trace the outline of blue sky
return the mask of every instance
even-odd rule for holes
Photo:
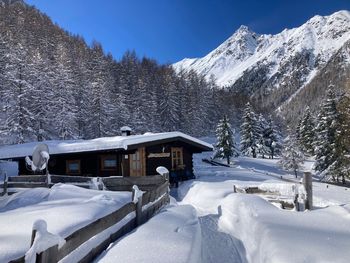
[[[135,50],[139,56],[147,56],[155,59],[162,63],[172,63],[187,57],[202,57],[215,48],[230,36],[242,23],[258,33],[277,33],[284,29],[298,26],[316,14],[327,15],[339,10],[350,10],[350,0],[199,0],[25,0],[29,4],[34,5],[62,27],[70,32],[83,36],[88,43],[97,40],[102,44],[106,52],[111,52],[118,60],[126,50]]]

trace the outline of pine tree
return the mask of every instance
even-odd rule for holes
[[[316,157],[315,170],[319,172],[323,172],[331,165],[335,162],[336,158],[335,152],[336,132],[339,126],[339,116],[336,105],[336,101],[335,94],[330,87],[327,91],[327,95],[323,103],[322,103],[320,112],[318,115],[317,120],[318,124],[316,128],[317,133],[316,148]]]
[[[281,160],[279,161],[279,165],[285,170],[294,172],[296,179],[297,177],[297,173],[302,167],[304,160],[304,156],[298,145],[295,134],[290,133],[285,139],[283,143],[283,146]]]
[[[259,114],[258,119],[258,125],[259,131],[258,129],[259,134],[258,147],[258,153],[262,156],[260,157],[265,158],[265,155],[269,155],[270,154],[270,150],[267,144],[268,143],[267,139],[268,140],[267,134],[268,124],[266,120],[262,114]]]
[[[315,125],[312,118],[310,110],[311,109],[307,106],[304,113],[303,117],[302,117],[299,129],[299,138],[298,138],[302,151],[306,154],[313,155],[314,153],[314,147],[315,133],[314,128],[315,130]]]
[[[298,121],[298,123],[295,129],[295,133],[297,142],[300,144],[300,137],[301,137],[300,133],[302,118],[299,118]],[[315,142],[314,143],[315,145]]]
[[[34,126],[35,114],[32,104],[33,98],[33,94],[31,91],[32,86],[29,80],[30,65],[27,54],[23,46],[19,44],[10,49],[6,57],[5,71],[4,76],[5,80],[2,84],[6,86],[6,89],[3,89],[2,99],[5,103],[3,109],[6,115],[5,120],[2,125],[2,133],[10,137],[11,143],[24,143],[27,138],[34,140],[35,138]]]
[[[238,156],[238,152],[235,143],[234,138],[234,134],[233,132],[226,116],[224,116],[224,118],[218,123],[216,132],[217,138],[217,143],[215,146],[215,153],[214,158],[220,158],[225,159],[227,160],[227,164],[230,164],[230,158],[232,157],[236,157]]]
[[[282,145],[281,144],[281,135],[278,129],[273,120],[271,115],[270,115],[267,121],[267,127],[265,131],[265,142],[267,146],[269,149],[270,158],[273,159],[275,156],[280,154],[281,152]]]
[[[241,150],[242,154],[247,156],[251,156],[254,158],[258,157],[257,156],[257,152],[259,141],[259,128],[256,115],[251,106],[249,102],[248,102],[244,110],[243,117],[243,122],[241,126]]]
[[[329,175],[334,178],[339,181],[340,177],[342,181],[345,185],[345,179],[350,177],[350,159],[349,155],[350,151],[350,98],[347,96],[343,96],[337,104],[338,116],[337,125],[335,134],[334,155],[335,160],[328,170]]]

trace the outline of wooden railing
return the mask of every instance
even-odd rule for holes
[[[78,230],[63,239],[67,242],[60,248],[56,245],[51,247],[37,255],[36,262],[57,262],[69,255],[80,246],[93,237],[122,221],[125,218],[132,213],[135,213],[135,216],[131,217],[123,226],[111,234],[97,245],[89,250],[78,262],[80,263],[91,262],[94,258],[100,254],[113,242],[145,222],[155,214],[162,207],[169,202],[169,183],[166,181],[140,196],[136,204],[132,201],[126,204],[122,207],[106,216],[101,218]],[[16,260],[10,262],[25,262],[24,256]],[[36,232],[33,230],[32,243],[34,242]]]
[[[20,188],[52,187],[55,184],[59,183],[63,183],[72,184],[80,187],[89,188],[93,184],[92,180],[97,177],[68,176],[60,175],[50,175],[50,182],[48,182],[46,175],[34,175],[28,176],[28,175],[9,177],[5,175],[4,181],[0,183],[0,195],[11,194],[15,192]],[[131,191],[133,185],[138,185],[140,189],[144,191],[148,191],[153,189],[166,181],[164,177],[160,175],[154,175],[152,176],[128,177],[99,177],[105,188],[112,191]]]

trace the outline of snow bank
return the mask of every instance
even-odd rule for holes
[[[238,252],[247,258],[248,262],[257,263],[275,263],[328,262],[348,262],[350,251],[347,246],[350,242],[350,205],[335,205],[307,212],[296,212],[280,209],[258,196],[254,195],[233,193],[233,180],[209,182],[193,181],[180,186],[179,195],[183,195],[182,204],[191,204],[196,208],[200,215],[217,214],[219,209],[219,224],[220,230],[242,241],[246,251]],[[287,186],[277,182],[275,186],[271,183],[264,183],[261,185],[286,193],[292,193]]]
[[[179,197],[182,201],[181,204],[189,204],[195,207],[199,215],[202,216],[210,214],[217,214],[217,209],[221,202],[223,198],[233,193],[233,183],[227,182],[224,183],[220,182],[202,182],[190,181],[182,184],[178,191]]]
[[[131,192],[121,192],[101,191],[85,189],[71,185],[58,184],[49,189],[43,188],[29,189],[10,196],[0,198],[0,224],[1,228],[0,239],[0,262],[6,262],[21,257],[29,250],[32,228],[35,221],[41,219],[47,221],[48,232],[60,236],[64,238],[75,231],[100,218],[118,209],[127,203],[131,201]]]
[[[350,255],[348,247],[350,240],[350,205],[342,207],[340,206],[331,207],[302,213],[280,210],[266,201],[257,196],[251,195],[232,194],[223,200],[221,205],[222,209],[222,215],[218,223],[222,230],[241,239],[244,244],[247,254],[247,258],[249,262],[265,263],[275,263],[286,262],[297,263],[306,262],[310,263],[329,262],[348,262]]]
[[[141,226],[134,232],[112,245],[96,262],[109,263],[127,262],[129,263],[144,262],[161,263],[165,262],[170,263],[188,263],[201,262],[201,231],[196,212],[191,206],[169,206],[147,222]]]
[[[33,205],[34,205],[48,199],[48,197],[50,193],[50,189],[44,188],[36,188],[32,189],[26,189],[10,196],[0,197],[0,212],[8,211],[22,207]]]
[[[240,188],[256,186],[262,189],[278,192],[282,195],[293,195],[293,186],[297,183],[299,192],[301,192],[299,179],[295,179],[295,183],[288,183],[277,179],[281,175],[293,180],[293,175],[289,176],[276,165],[277,160],[245,158],[239,158],[235,161],[239,166],[234,168],[218,167],[211,166],[201,162],[202,155],[194,156],[195,168],[197,179],[181,184],[178,190],[178,197],[182,200],[182,204],[189,204],[194,206],[203,219],[210,217],[219,217],[219,228],[234,239],[242,241],[244,248],[237,247],[238,253],[242,258],[246,258],[248,262],[257,263],[267,263],[332,262],[349,262],[350,252],[348,248],[350,241],[350,190],[346,188],[317,182],[313,182],[314,204],[318,209],[305,212],[282,210],[256,195],[233,193],[233,184]],[[312,165],[312,160],[308,162],[308,167]]]

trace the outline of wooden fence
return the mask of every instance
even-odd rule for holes
[[[30,175],[32,176],[25,175],[19,176],[9,177],[5,175],[4,181],[0,183],[0,195],[11,194],[15,193],[19,189],[27,188],[46,187],[51,187],[55,184],[59,183],[63,183],[75,185],[80,187],[89,188],[93,185],[93,181],[96,177],[69,176],[59,175],[50,175],[50,182],[48,182],[46,175]],[[152,176],[128,177],[98,177],[99,181],[103,184],[106,189],[113,191],[131,191],[133,185],[138,185],[142,191],[148,191],[153,189],[167,180],[162,175],[154,175]]]
[[[120,222],[127,216],[134,212],[136,216],[133,217],[118,230],[110,235],[95,247],[89,250],[89,252],[82,256],[82,260],[77,261],[83,263],[90,262],[97,256],[103,252],[110,244],[131,231],[148,220],[150,218],[163,206],[169,202],[169,184],[167,180],[161,184],[146,192],[144,192],[142,196],[138,198],[138,202],[136,204],[132,201],[126,204],[122,207],[106,216],[101,218],[78,230],[66,237],[64,237],[66,243],[60,248],[56,245],[37,255],[36,262],[57,262],[67,256],[90,239],[100,233],[112,226]],[[16,260],[10,261],[20,263],[24,262],[24,256]],[[36,232],[33,230],[32,243],[34,242]]]

